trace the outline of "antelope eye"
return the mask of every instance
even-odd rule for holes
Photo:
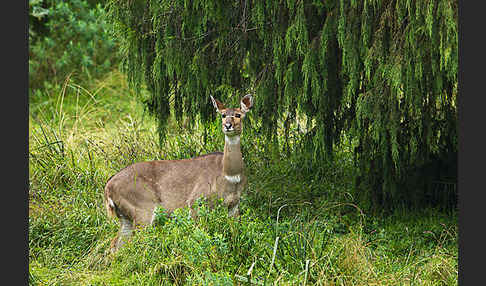
[[[240,114],[236,114],[235,116],[236,118],[240,118],[242,116]]]
[[[226,114],[222,114],[222,118],[225,118],[226,116]]]

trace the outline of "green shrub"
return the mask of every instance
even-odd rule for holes
[[[95,76],[101,75],[111,69],[118,60],[115,54],[116,46],[109,33],[109,26],[105,19],[105,12],[101,4],[90,4],[85,0],[73,0],[69,1],[55,0],[29,0],[29,89],[43,88],[45,84],[54,85],[62,82],[69,76],[81,79],[88,80]]]

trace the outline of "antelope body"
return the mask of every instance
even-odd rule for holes
[[[241,99],[240,108],[227,108],[219,101],[211,97],[214,106],[222,119],[222,130],[225,135],[225,141],[224,152],[216,152],[190,159],[176,160],[163,160],[135,163],[125,168],[110,178],[105,186],[104,197],[105,206],[109,216],[118,218],[120,222],[120,229],[118,234],[111,243],[111,251],[115,252],[131,236],[134,225],[151,225],[154,219],[156,207],[161,206],[169,213],[176,209],[192,205],[199,197],[214,198],[222,198],[224,203],[228,208],[230,216],[239,216],[239,211],[238,207],[241,194],[247,183],[247,178],[244,173],[244,165],[240,145],[240,137],[242,129],[242,120],[253,105],[253,99],[251,95],[246,95]]]

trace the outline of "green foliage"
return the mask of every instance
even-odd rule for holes
[[[349,99],[355,97],[357,91],[355,124],[351,130],[359,140],[356,154],[360,171],[358,188],[371,189],[370,196],[376,207],[388,202],[421,205],[429,200],[436,200],[432,194],[433,188],[442,188],[443,185],[434,185],[433,181],[454,182],[457,178],[457,133],[456,128],[457,112],[456,108],[457,94],[457,3],[452,1],[390,1],[384,5],[374,5],[366,1],[361,5],[346,8],[341,14],[365,14],[361,27],[370,26],[360,30],[365,36],[362,42],[353,20],[342,21],[340,38],[344,50],[359,49],[355,52],[348,53],[343,58],[343,67],[350,79],[347,91]],[[446,51],[454,58],[447,68],[442,65]],[[370,19],[376,18],[376,23],[369,23]]]
[[[118,60],[116,55],[115,42],[109,33],[110,26],[105,20],[105,10],[101,4],[91,4],[85,0],[62,1],[58,0],[29,0],[29,89],[36,89],[43,88],[47,81],[50,85],[62,83],[68,77],[89,81],[111,70]]]
[[[241,215],[239,219],[228,217],[226,208],[219,203],[212,209],[201,199],[190,209],[197,215],[193,219],[189,209],[181,209],[169,216],[160,208],[153,226],[136,230],[133,237],[114,256],[109,253],[110,242],[118,230],[118,224],[107,217],[103,201],[103,187],[110,176],[131,163],[144,160],[185,158],[222,149],[224,138],[216,124],[209,126],[207,143],[204,145],[204,127],[200,124],[189,131],[172,117],[169,121],[168,139],[160,149],[157,145],[156,126],[138,99],[130,95],[124,78],[119,72],[112,72],[89,88],[83,88],[71,79],[64,88],[51,88],[30,103],[29,117],[29,283],[33,285],[225,285],[244,284],[249,275],[253,282],[284,285],[301,285],[307,276],[307,285],[397,285],[404,283],[423,285],[457,285],[458,234],[456,213],[447,214],[436,209],[429,209],[414,213],[398,209],[388,216],[374,216],[361,210],[352,194],[353,187],[349,179],[354,170],[350,143],[335,153],[337,163],[320,166],[321,171],[317,174],[307,158],[313,154],[294,152],[293,132],[289,132],[290,152],[278,159],[262,151],[266,143],[256,129],[246,129],[242,138],[250,188],[243,194],[240,204]],[[251,275],[246,274],[253,264]]]
[[[182,114],[190,115],[208,127],[215,117],[208,95],[212,95],[225,102],[235,104],[240,96],[248,92],[255,93],[254,113],[258,117],[252,125],[267,143],[264,148],[266,152],[277,153],[288,146],[289,135],[297,127],[301,148],[296,152],[311,152],[311,159],[317,167],[332,159],[334,147],[339,146],[341,137],[349,136],[352,140],[355,164],[358,168],[356,175],[357,196],[374,208],[389,207],[401,203],[407,206],[420,206],[441,201],[433,191],[457,180],[457,138],[456,123],[458,54],[457,1],[450,0],[324,1],[197,1],[193,2],[154,0],[150,1],[111,1],[108,5],[110,20],[115,26],[116,37],[121,43],[122,59],[132,87],[138,87],[145,82],[151,93],[149,103],[158,118],[160,137],[163,142],[171,112],[181,121]],[[454,200],[455,191],[444,196]]]

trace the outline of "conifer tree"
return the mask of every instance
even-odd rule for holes
[[[161,139],[170,113],[169,102],[173,99],[175,116],[180,119],[184,113],[198,114],[203,124],[214,119],[209,94],[228,102],[228,95],[234,92],[241,94],[250,91],[255,94],[255,111],[262,119],[262,127],[270,141],[275,138],[278,120],[296,121],[299,115],[305,116],[310,124],[308,133],[314,160],[328,160],[344,131],[356,141],[355,162],[359,171],[356,182],[364,199],[370,201],[375,208],[401,202],[409,205],[421,205],[433,199],[431,194],[438,188],[434,181],[456,180],[457,133],[458,3],[452,0],[312,0],[246,0],[230,1],[208,0],[180,1],[158,0],[116,0],[108,5],[116,36],[121,43],[121,53],[130,84],[137,89],[144,82],[152,94],[151,105],[158,116]]]

